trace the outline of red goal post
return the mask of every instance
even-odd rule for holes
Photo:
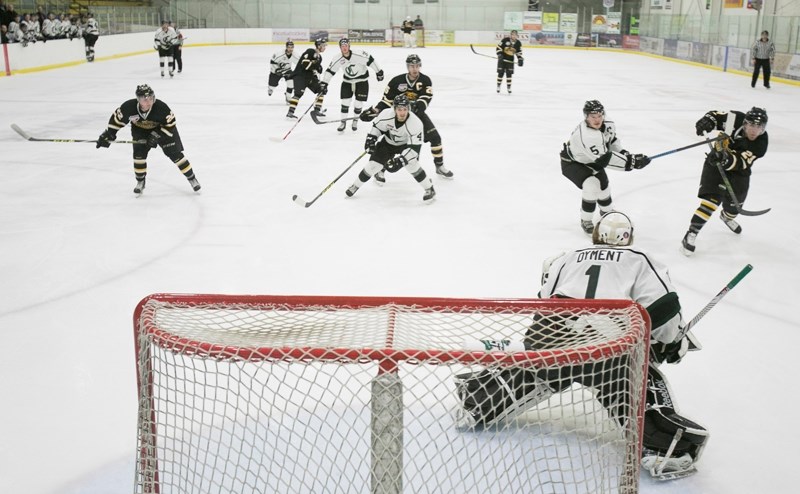
[[[404,47],[405,43],[404,34],[401,26],[392,26],[391,33],[391,47]],[[425,28],[416,28],[412,33],[412,38],[414,41],[414,48],[425,48]]]
[[[143,299],[133,312],[139,397],[136,493],[203,492],[455,492],[638,492],[644,398],[650,321],[643,307],[629,301],[593,300],[499,300],[387,297],[251,296],[154,294]],[[579,383],[566,386],[542,403],[484,430],[458,426],[463,411],[453,376],[485,369],[522,369],[557,372],[597,372],[597,376],[569,376],[578,380],[614,374],[613,388],[626,406],[607,409],[596,399],[596,391]],[[570,327],[570,338],[551,339],[537,351],[520,348],[521,341],[545,341],[537,332],[544,326]]]

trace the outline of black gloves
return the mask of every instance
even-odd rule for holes
[[[661,363],[677,363],[681,361],[689,349],[690,344],[688,338],[685,337],[675,342],[666,344],[658,342],[653,342],[650,347],[652,359],[654,362]]]
[[[112,131],[107,129],[98,137],[96,145],[98,149],[102,147],[106,148],[110,147],[110,142],[115,141],[116,137],[116,133]]]
[[[608,152],[604,154],[599,158],[593,162],[586,165],[598,171],[606,167],[609,163],[612,156],[612,152],[608,150]]]
[[[379,82],[383,80],[384,78],[384,74],[383,70],[379,70],[376,74],[376,78]]]
[[[156,148],[158,145],[160,138],[159,134],[156,131],[152,131],[147,137],[147,145],[152,148]]]
[[[717,123],[713,117],[707,114],[700,119],[695,124],[697,136],[702,136],[706,133],[710,132],[716,129]]]
[[[361,113],[359,119],[362,121],[368,122],[372,121],[377,115],[378,113],[374,108],[370,108]]]
[[[402,155],[398,155],[388,160],[385,166],[386,171],[393,173],[403,168],[407,163],[408,165],[408,160]]]
[[[518,66],[521,67],[523,66],[524,60],[522,57],[518,56],[517,59]]]
[[[377,137],[371,134],[368,134],[365,143],[365,150],[370,154],[374,154],[377,143]]]
[[[645,155],[641,154],[628,154],[627,157],[626,171],[633,169],[640,169],[646,167],[651,161],[649,157]]]
[[[319,85],[320,90],[319,94],[324,95],[326,95],[328,90],[328,83],[324,82],[320,82]]]

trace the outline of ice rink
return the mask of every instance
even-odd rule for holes
[[[800,297],[800,275],[792,249],[800,245],[797,134],[800,87],[774,81],[771,90],[750,88],[748,77],[662,59],[619,52],[525,48],[526,63],[515,72],[513,94],[495,94],[495,61],[473,54],[467,46],[416,49],[435,88],[429,113],[443,138],[445,163],[456,175],[452,181],[434,177],[438,200],[425,206],[421,189],[404,170],[388,176],[385,188],[368,182],[351,200],[343,194],[361,168],[357,165],[307,210],[290,200],[295,193],[310,201],[361,153],[368,125],[339,134],[334,125],[315,125],[307,115],[282,144],[271,141],[289,131],[282,91],[267,97],[266,80],[269,57],[282,46],[187,47],[183,73],[161,79],[156,54],[104,60],[100,38],[96,63],[0,78],[0,325],[4,358],[0,359],[0,493],[119,494],[132,493],[136,447],[136,388],[132,316],[137,301],[153,292],[306,295],[365,295],[506,298],[536,297],[544,258],[591,242],[579,226],[580,191],[560,174],[558,151],[581,119],[584,100],[599,99],[616,125],[623,147],[634,153],[656,154],[696,142],[694,123],[708,110],[767,108],[770,150],[755,166],[746,209],[773,209],[760,217],[740,217],[743,233],[736,236],[715,216],[700,233],[694,258],[683,257],[678,247],[698,202],[696,194],[704,152],[702,146],[658,159],[641,171],[609,172],[616,209],[631,215],[636,227],[636,245],[669,266],[688,321],[748,262],[755,270],[696,326],[704,349],[665,369],[682,413],[705,426],[711,435],[694,477],[656,485],[643,472],[641,492],[705,494],[794,493],[798,488],[793,472],[799,441],[793,388],[800,334],[792,306]],[[119,144],[98,151],[93,144],[27,142],[9,128],[13,122],[37,138],[97,139],[112,112],[145,82],[174,110],[186,153],[203,187],[198,195],[159,149],[150,153],[146,193],[136,198],[130,145]],[[372,76],[369,103],[376,103],[389,77],[405,72],[406,49],[353,45],[372,53],[388,77],[380,84]],[[324,103],[331,119],[339,115],[338,74]],[[430,147],[425,145],[420,163],[432,175]],[[324,55],[325,67],[339,49],[331,43]],[[298,115],[312,103],[308,92],[299,103]],[[130,139],[127,127],[117,138]],[[492,56],[493,46],[478,49]]]

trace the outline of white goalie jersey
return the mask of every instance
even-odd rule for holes
[[[651,339],[670,344],[676,336],[682,323],[678,299],[665,266],[649,257],[643,252],[630,248],[615,247],[606,245],[597,245],[564,254],[554,260],[549,260],[544,265],[542,286],[539,296],[543,298],[555,297],[597,299],[616,299],[633,300],[649,310],[655,305],[669,313],[678,312],[662,324],[652,328]]]
[[[367,80],[369,76],[369,69],[371,69],[376,73],[381,70],[376,61],[367,52],[351,50],[349,58],[340,55],[333,60],[328,67],[323,77],[323,82],[329,83],[338,70],[342,69],[344,83],[354,83]]]
[[[625,170],[627,158],[619,141],[616,136],[616,129],[613,121],[605,121],[599,130],[589,127],[584,120],[576,128],[571,135],[566,147],[568,154],[573,161],[585,164],[593,163],[605,154],[610,152],[611,156],[608,163],[609,167]]]

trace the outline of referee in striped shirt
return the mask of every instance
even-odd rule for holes
[[[763,78],[764,88],[770,89],[770,84],[771,64],[774,60],[775,50],[774,43],[769,40],[769,31],[762,31],[760,39],[753,44],[751,51],[752,62],[754,67],[754,71],[752,76],[751,87],[754,88],[758,79],[759,72],[763,67]]]

